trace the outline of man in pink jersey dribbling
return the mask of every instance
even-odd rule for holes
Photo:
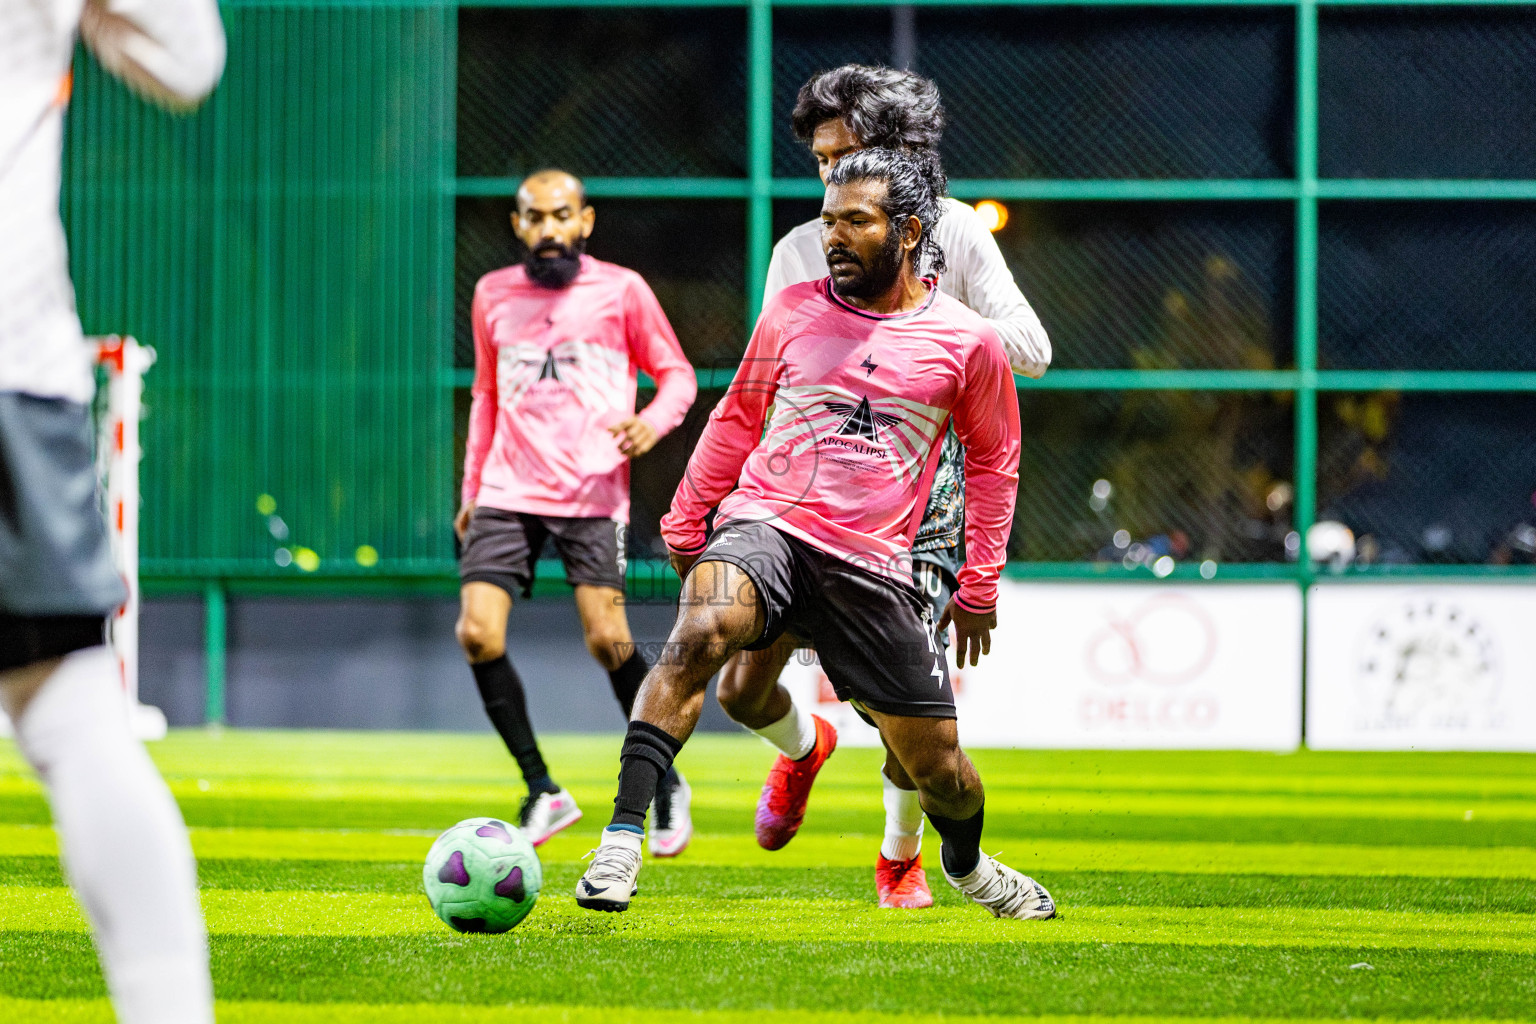
[[[547,540],[553,540],[574,591],[587,648],[606,671],[626,719],[647,666],[631,639],[623,602],[626,527],[629,511],[629,461],[644,454],[681,422],[696,394],[696,378],[658,302],[638,273],[583,254],[596,218],[578,179],[552,169],[531,175],[520,187],[512,225],[529,251],[524,263],[494,271],[478,281],[471,308],[476,362],[461,508],[454,525],[461,538],[461,611],[457,631],[490,718],[522,770],[529,793],[519,813],[519,825],[536,846],[581,818],[572,794],[552,780],[529,721],[523,685],[506,652],[506,629],[513,598],[529,596],[536,561]],[[671,769],[657,792],[651,846],[653,855],[674,856],[687,845],[692,832],[687,784]],[[657,395],[644,410],[636,414],[637,369],[657,379]]]
[[[575,894],[580,907],[624,911],[636,892],[648,805],[699,717],[707,681],[737,650],[766,650],[787,628],[812,640],[835,690],[875,726],[918,789],[923,810],[942,838],[941,860],[949,883],[998,918],[1054,917],[1055,902],[1040,884],[981,852],[983,790],[977,770],[959,746],[953,695],[930,609],[912,584],[912,548],[950,423],[963,444],[969,492],[965,508],[966,561],[941,625],[955,624],[958,664],[975,664],[991,645],[997,586],[1015,506],[1020,439],[1017,399],[1008,357],[990,323],[918,275],[918,266],[942,272],[945,259],[931,232],[942,209],[931,179],[910,154],[874,147],[844,156],[828,175],[821,241],[831,276],[786,288],[767,302],[731,388],[711,415],[661,529],[684,587],[666,653],[644,678],[624,743],[614,815]],[[716,507],[717,527],[706,539],[705,515]]]

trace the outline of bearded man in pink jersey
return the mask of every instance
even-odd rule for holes
[[[936,83],[908,70],[848,63],[812,76],[800,89],[790,122],[797,138],[806,143],[824,180],[840,159],[863,148],[882,147],[910,153],[942,196],[948,188],[937,149],[946,117]],[[786,688],[773,685],[801,639],[788,631],[769,651],[733,657],[721,672],[717,696],[727,714],[780,751],[759,797],[755,826],[758,844],[777,851],[791,841],[801,827],[813,782],[838,744],[834,727],[795,700]],[[1043,326],[1015,281],[998,245],[973,208],[946,195],[932,236],[946,258],[938,288],[989,320],[1018,375],[1041,377],[1051,361],[1051,344]],[[912,544],[915,583],[939,620],[958,587],[956,577],[963,561],[961,539],[965,486],[962,447],[952,430],[946,434],[923,521]],[[933,904],[921,856],[923,817],[918,791],[889,750],[880,771],[886,822],[875,865],[876,892],[881,908],[922,908]],[[822,278],[827,272],[819,218],[794,228],[774,245],[764,293],[771,296],[791,285]]]
[[[975,664],[990,645],[998,583],[1016,499],[1020,438],[1017,398],[1008,358],[991,324],[917,274],[920,266],[943,272],[944,255],[931,234],[942,208],[932,179],[912,155],[874,147],[844,156],[828,174],[821,239],[831,277],[787,287],[766,304],[732,386],[710,417],[661,529],[684,585],[666,656],[644,678],[624,744],[614,816],[575,892],[580,907],[624,911],[637,891],[646,808],[698,720],[707,681],[735,652],[768,649],[787,629],[813,640],[834,689],[872,723],[919,791],[922,808],[942,838],[941,860],[949,883],[998,918],[1048,918],[1056,914],[1053,899],[1040,884],[981,852],[984,794],[977,770],[959,746],[953,695],[929,608],[912,583],[912,548],[950,424],[964,446],[969,492],[965,508],[966,560],[942,624],[955,623],[959,664]],[[705,516],[713,507],[720,525],[706,539]]]
[[[629,512],[629,461],[643,455],[681,422],[696,396],[696,377],[652,291],[637,273],[583,254],[596,220],[579,181],[563,171],[536,172],[521,184],[512,226],[529,251],[525,263],[494,271],[478,281],[471,308],[476,364],[463,485],[463,505],[454,522],[461,541],[461,613],[455,632],[472,669],[488,715],[521,768],[529,792],[519,812],[519,825],[536,846],[582,817],[573,797],[553,780],[535,739],[521,681],[506,652],[506,630],[513,599],[530,595],[537,558],[552,538],[574,592],[588,650],[606,671],[627,720],[647,665],[632,641],[624,609],[625,535]],[[680,854],[692,835],[688,786],[671,766],[655,791],[652,855]],[[636,415],[637,368],[657,380],[657,395]]]

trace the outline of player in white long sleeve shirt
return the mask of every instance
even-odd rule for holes
[[[809,143],[823,179],[841,156],[872,146],[902,148],[922,158],[941,193],[945,182],[936,149],[944,121],[937,88],[923,77],[895,69],[848,65],[814,76],[800,91],[793,117],[796,136]],[[797,641],[791,636],[755,659],[735,658],[722,670],[718,693],[725,711],[781,751],[761,794],[756,819],[759,845],[776,850],[791,840],[801,824],[812,782],[837,743],[831,725],[797,704],[783,686],[766,688],[760,676],[780,674]],[[1045,374],[1052,352],[1044,327],[1018,287],[992,235],[971,206],[946,197],[934,234],[945,259],[938,287],[986,318],[1000,339],[1015,372],[1035,379]],[[916,585],[931,606],[940,632],[947,628],[946,608],[956,589],[964,502],[963,453],[952,430],[947,436],[925,514],[912,547]],[[876,890],[882,907],[915,908],[933,904],[920,857],[923,816],[914,784],[888,750],[882,778],[887,819],[876,867]],[[765,299],[795,284],[827,276],[820,219],[796,227],[775,245],[766,279]]]
[[[1050,364],[1051,344],[1041,321],[1017,285],[994,238],[973,207],[948,196],[941,201],[944,212],[935,229],[935,236],[946,257],[947,270],[939,279],[939,289],[989,320],[999,337],[1016,373],[1033,378],[1041,378]],[[795,227],[774,245],[764,292],[765,300],[793,284],[819,279],[828,273],[821,245],[821,223],[819,219]]]
[[[146,97],[169,108],[189,108],[211,92],[222,71],[226,46],[215,0],[5,0],[0,5],[0,496],[0,664],[0,705],[14,724],[18,745],[46,786],[67,873],[90,919],[116,1017],[122,1024],[207,1024],[214,1020],[206,935],[198,905],[194,860],[180,812],[145,750],[131,735],[116,661],[103,643],[104,618],[127,597],[112,565],[96,490],[88,405],[94,393],[92,362],[76,313],[59,206],[62,129],[77,31],[104,66]]]

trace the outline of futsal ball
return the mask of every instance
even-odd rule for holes
[[[542,886],[542,867],[533,846],[518,829],[496,818],[471,818],[454,825],[439,836],[428,853],[424,868],[424,887],[431,906],[439,918],[457,931],[500,933],[512,929],[532,910]]]

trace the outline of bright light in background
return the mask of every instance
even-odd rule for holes
[[[975,204],[975,209],[980,216],[983,224],[990,232],[997,232],[1007,225],[1009,217],[1007,208],[995,200],[982,200]]]

